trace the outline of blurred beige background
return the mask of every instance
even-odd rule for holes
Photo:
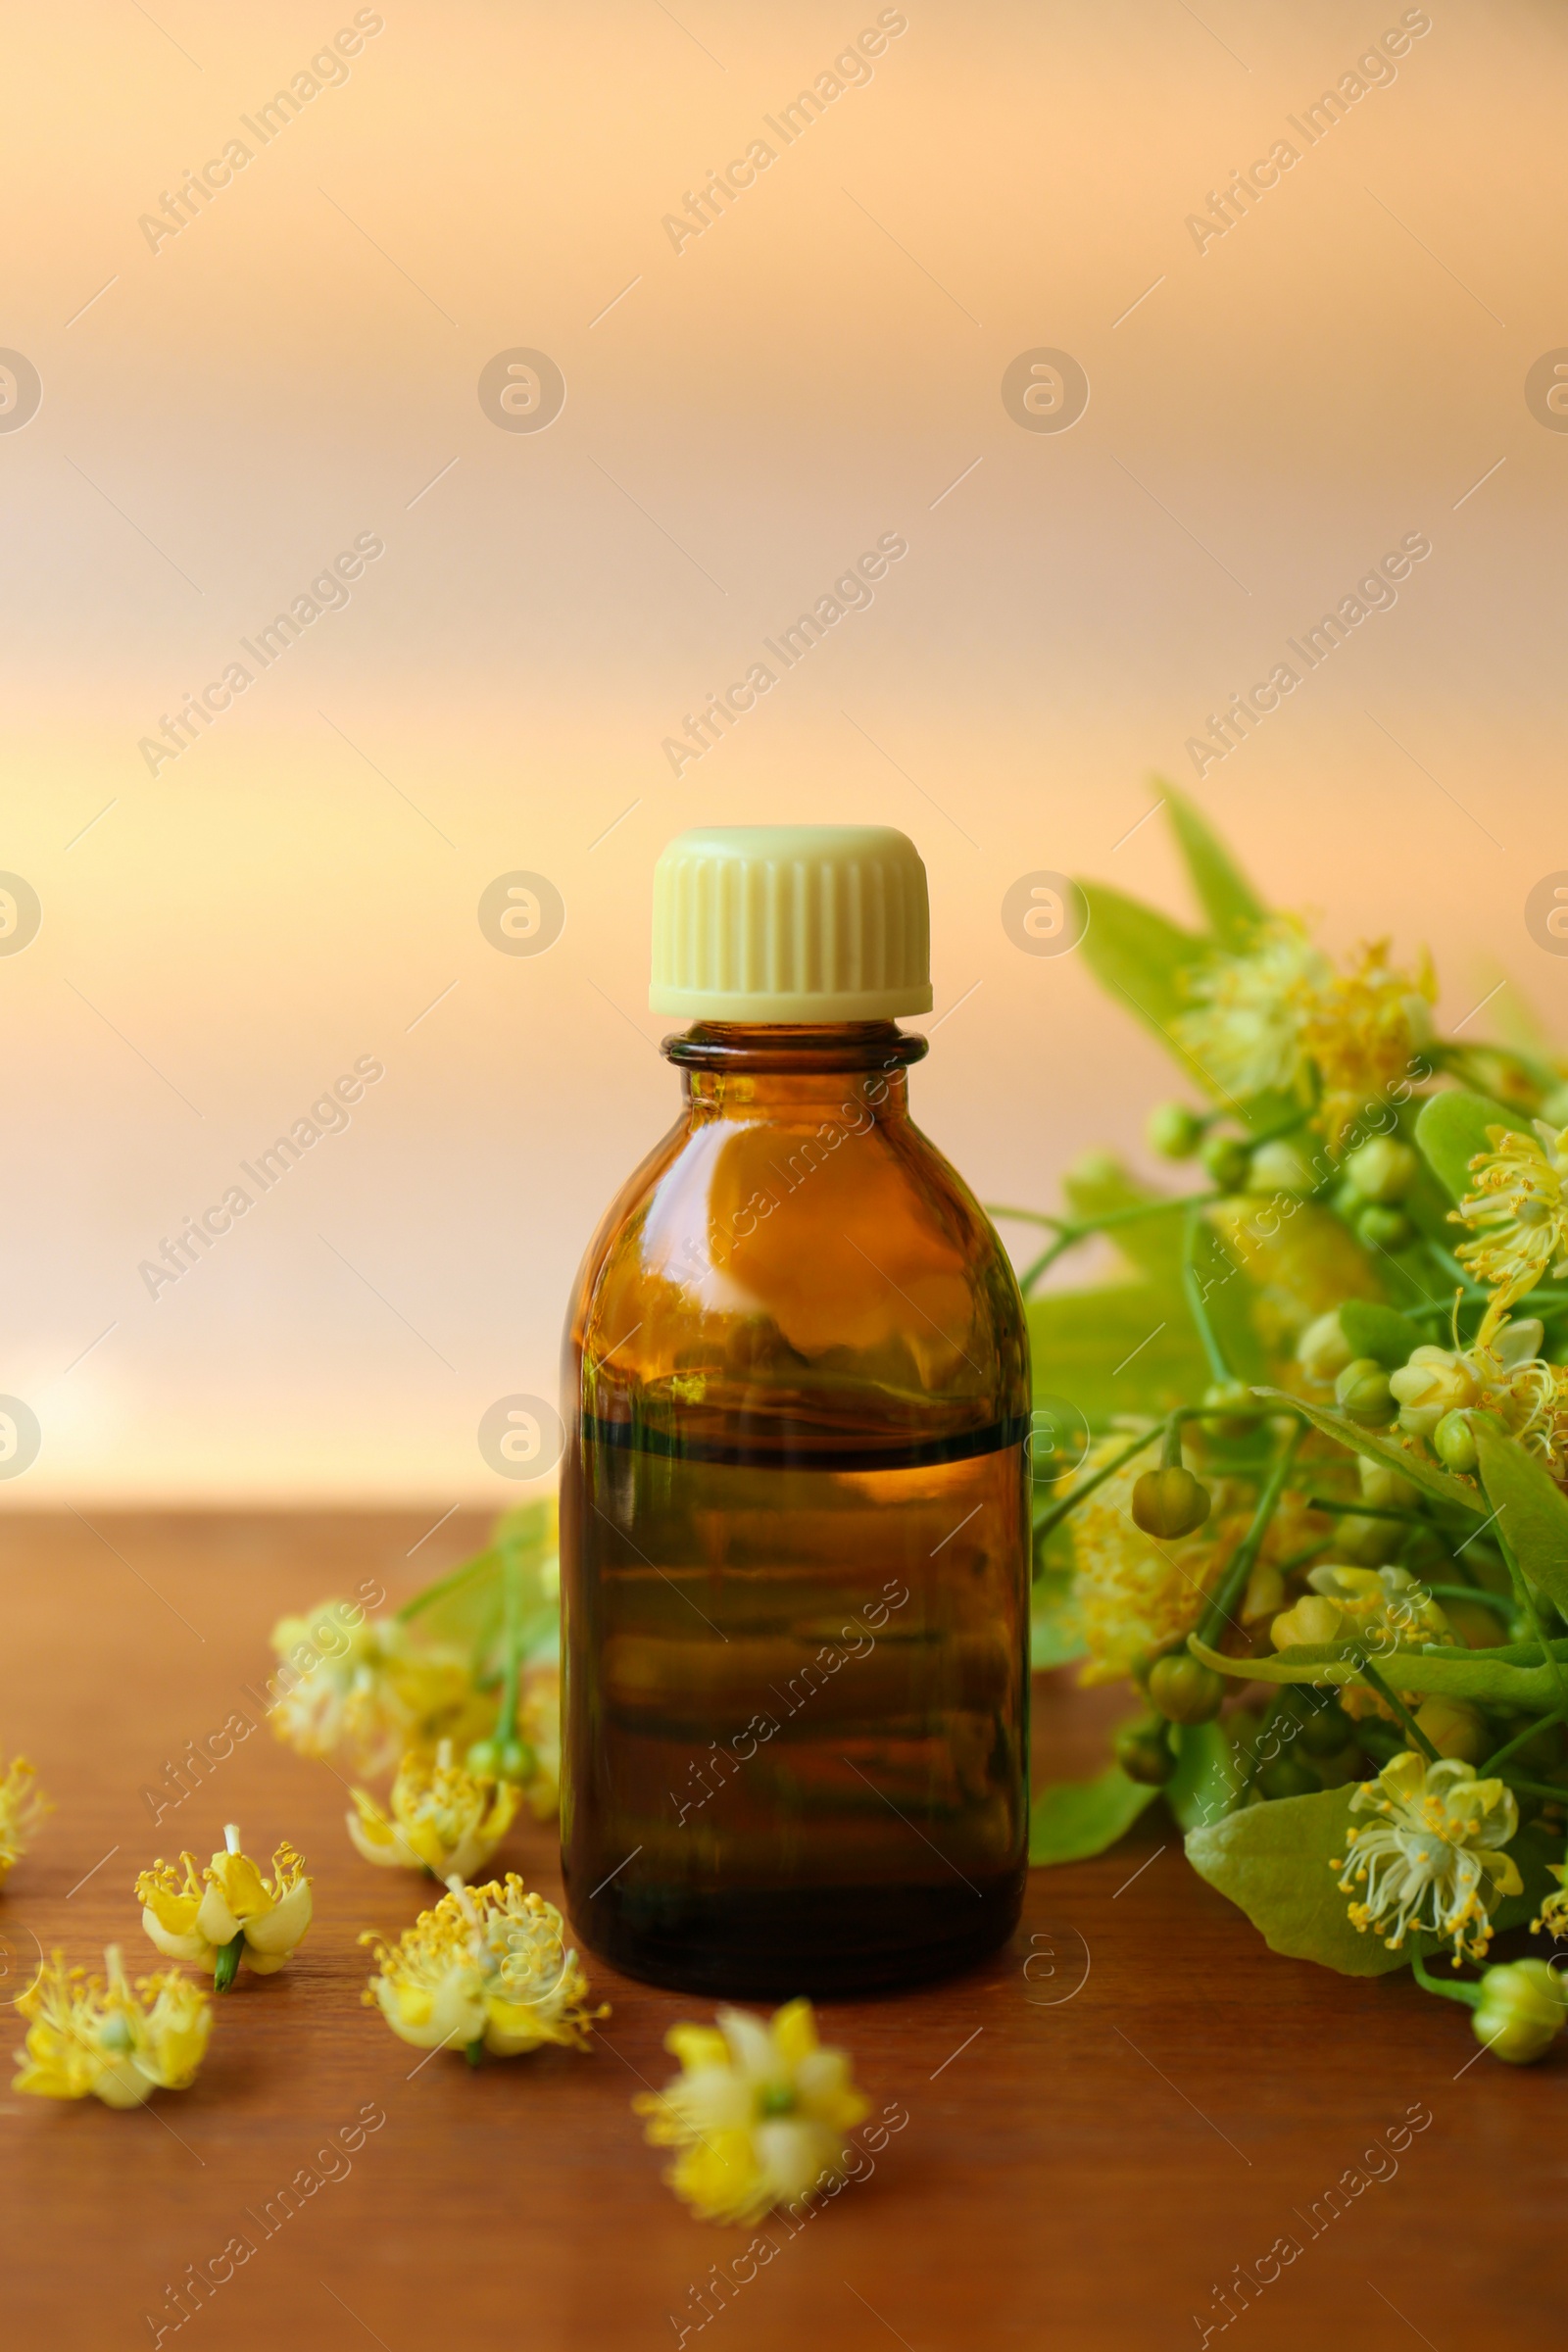
[[[672,1116],[679,1093],[645,1003],[650,868],[664,838],[695,820],[870,818],[907,829],[930,867],[938,1019],[916,1113],[984,1197],[1050,1203],[1060,1167],[1093,1140],[1136,1142],[1161,1062],[1074,958],[1021,956],[999,917],[1006,887],[1033,868],[1080,870],[1171,902],[1176,887],[1149,771],[1186,783],[1279,901],[1320,908],[1335,942],[1383,931],[1437,955],[1451,1021],[1505,976],[1568,1033],[1568,969],[1525,931],[1526,892],[1568,858],[1561,758],[1568,440],[1526,407],[1527,370],[1568,337],[1568,224],[1560,190],[1568,24],[1545,1],[1396,7],[1166,0],[1021,6],[629,0],[575,9],[404,0],[357,14],[323,0],[233,16],[200,0],[68,5],[12,18],[0,148],[9,249],[0,342],[38,370],[42,405],[0,442],[5,650],[0,864],[38,893],[41,929],[0,967],[7,1076],[7,1293],[0,1387],[37,1413],[42,1450],[0,1504],[64,1497],[504,1499],[474,1433],[497,1396],[555,1393],[558,1333],[571,1275],[604,1201]],[[1246,745],[1196,781],[1185,744],[1407,532],[1433,554]],[[908,541],[875,593],[678,779],[661,746],[885,532]],[[385,1073],[181,1279],[150,1293],[138,1269],[364,1056]],[[364,534],[385,553],[156,776],[137,747]],[[1092,392],[1070,431],[1022,430],[1001,399],[1008,363],[1040,347],[1071,353]],[[499,954],[475,913],[487,884],[516,869],[548,876],[567,912],[548,954]],[[485,364],[518,348],[548,354],[567,391],[547,430],[501,430],[477,397]],[[1390,28],[1429,24],[1314,145],[1289,127]],[[678,253],[662,219],[759,138],[777,159]],[[1300,160],[1201,253],[1186,220],[1283,138]],[[236,137],[253,155],[172,236],[138,224]],[[765,122],[822,75],[848,83],[788,145]],[[262,142],[242,122],[302,75],[323,84]],[[888,36],[864,76],[832,64],[879,17]],[[353,56],[310,71],[342,28]]]

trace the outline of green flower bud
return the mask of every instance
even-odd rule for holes
[[[1345,1164],[1345,1173],[1364,1200],[1389,1206],[1405,1199],[1419,1178],[1421,1160],[1413,1148],[1389,1136],[1378,1136],[1350,1154]]]
[[[1162,1786],[1175,1771],[1175,1761],[1165,1737],[1163,1724],[1140,1720],[1122,1727],[1115,1737],[1114,1749],[1116,1761],[1128,1778],[1147,1786]]]
[[[467,1749],[465,1760],[466,1768],[471,1774],[492,1778],[497,1777],[499,1764],[499,1746],[493,1740],[481,1740],[472,1743]]]
[[[1339,1309],[1335,1308],[1317,1318],[1302,1333],[1298,1344],[1298,1359],[1310,1379],[1326,1383],[1333,1380],[1352,1359],[1354,1352],[1342,1328]]]
[[[522,1783],[532,1778],[537,1768],[537,1760],[531,1745],[513,1737],[501,1744],[498,1757],[499,1777],[512,1782]]]
[[[1260,1773],[1257,1785],[1265,1797],[1271,1801],[1320,1791],[1322,1785],[1316,1775],[1301,1761],[1287,1752],[1269,1761]]]
[[[1456,1758],[1473,1765],[1481,1763],[1495,1744],[1479,1710],[1468,1702],[1446,1696],[1431,1696],[1416,1711],[1415,1722],[1442,1758]]]
[[[1167,1719],[1187,1726],[1208,1722],[1218,1711],[1224,1697],[1226,1678],[1188,1653],[1176,1653],[1155,1661],[1148,1680],[1148,1692],[1152,1705]]]
[[[1413,1509],[1418,1499],[1418,1491],[1415,1485],[1385,1464],[1364,1455],[1358,1455],[1357,1465],[1361,1494],[1367,1504],[1378,1507]]]
[[[1407,1217],[1397,1208],[1373,1203],[1362,1208],[1354,1218],[1354,1229],[1358,1239],[1368,1248],[1388,1252],[1396,1251],[1406,1247],[1413,1237],[1414,1229]]]
[[[1364,1427],[1377,1428],[1385,1426],[1395,1418],[1396,1407],[1390,1386],[1388,1373],[1373,1357],[1360,1357],[1346,1365],[1335,1380],[1336,1400],[1349,1419]]]
[[[1478,1456],[1477,1446],[1468,1413],[1463,1410],[1451,1410],[1440,1420],[1432,1436],[1434,1449],[1447,1468],[1456,1472],[1470,1472],[1476,1468]]]
[[[1298,1744],[1309,1755],[1316,1757],[1339,1756],[1353,1738],[1353,1725],[1341,1704],[1336,1699],[1319,1707],[1308,1705],[1301,1710]]]
[[[1247,1383],[1237,1380],[1211,1383],[1203,1394],[1202,1404],[1206,1412],[1232,1416],[1210,1424],[1221,1436],[1247,1435],[1257,1426],[1254,1416],[1258,1403]]]
[[[1198,1150],[1204,1132],[1204,1121],[1183,1103],[1170,1102],[1157,1105],[1150,1115],[1145,1134],[1150,1148],[1160,1156],[1175,1160],[1184,1160],[1192,1157]]]
[[[1131,1503],[1132,1517],[1139,1528],[1157,1539],[1172,1540],[1188,1535],[1203,1524],[1209,1513],[1211,1497],[1207,1489],[1186,1468],[1178,1465],[1146,1472],[1135,1482]]]
[[[1529,2064],[1544,2055],[1568,2019],[1564,1985],[1544,1960],[1528,1958],[1489,1968],[1481,1982],[1478,2001],[1472,2012],[1472,2027],[1478,2040],[1497,2057],[1514,2064]]]
[[[1236,1138],[1217,1135],[1205,1139],[1200,1153],[1201,1163],[1216,1188],[1223,1193],[1234,1193],[1241,1189],[1247,1176],[1250,1155],[1247,1146]]]
[[[1246,1180],[1246,1188],[1250,1194],[1304,1197],[1315,1189],[1319,1177],[1300,1145],[1288,1138],[1275,1138],[1258,1146],[1252,1152]]]

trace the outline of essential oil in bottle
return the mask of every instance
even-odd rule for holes
[[[656,869],[652,1008],[689,1024],[662,1047],[683,1076],[682,1115],[623,1188],[590,1246],[568,1321],[563,1385],[564,1863],[570,1915],[587,1944],[633,1977],[696,1991],[765,1996],[892,1985],[959,1969],[1006,1938],[1018,1917],[1027,1863],[1029,1377],[1023,1307],[1007,1257],[975,1198],[908,1116],[906,1071],[927,1050],[895,1019],[930,1009],[926,872],[911,842],[887,827],[700,828],[671,842]]]

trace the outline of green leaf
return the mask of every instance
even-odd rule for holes
[[[1568,1501],[1544,1466],[1505,1434],[1494,1419],[1482,1411],[1471,1415],[1481,1477],[1506,1542],[1525,1575],[1568,1616]]]
[[[1143,1277],[1165,1286],[1173,1296],[1179,1295],[1186,1209],[1174,1200],[1166,1212],[1156,1211],[1110,1226],[1104,1238]],[[1096,1218],[1127,1208],[1151,1204],[1160,1197],[1139,1181],[1109,1152],[1096,1152],[1085,1156],[1065,1177],[1062,1190],[1073,1218]]]
[[[1350,1923],[1332,1860],[1343,1860],[1352,1849],[1346,1838],[1352,1822],[1349,1807],[1355,1783],[1342,1788],[1253,1805],[1187,1834],[1185,1852],[1198,1873],[1244,1911],[1273,1950],[1291,1957],[1310,1960],[1348,1975],[1382,1975],[1408,1964],[1412,1949],[1431,1950],[1435,1938],[1413,1935],[1394,1953],[1370,1932],[1360,1934]]]
[[[1522,1113],[1511,1111],[1491,1099],[1462,1089],[1438,1094],[1425,1102],[1415,1122],[1416,1142],[1437,1176],[1456,1202],[1470,1188],[1469,1162],[1473,1157],[1492,1149],[1487,1127],[1499,1125],[1514,1132],[1529,1132],[1528,1121]]]
[[[1032,1801],[1028,1861],[1033,1865],[1058,1864],[1098,1855],[1117,1841],[1159,1792],[1157,1788],[1133,1781],[1114,1765],[1091,1782],[1049,1785]]]
[[[1422,1344],[1422,1332],[1396,1308],[1363,1299],[1347,1299],[1338,1310],[1342,1332],[1355,1355],[1371,1357],[1391,1370],[1405,1365],[1413,1348]]]
[[[1511,1664],[1496,1651],[1433,1645],[1416,1649],[1367,1650],[1381,1676],[1399,1692],[1459,1697],[1525,1713],[1544,1712],[1556,1703],[1557,1682],[1550,1666]],[[1353,1643],[1292,1645],[1277,1653],[1249,1658],[1232,1657],[1212,1649],[1191,1636],[1192,1653],[1207,1665],[1238,1680],[1281,1684],[1344,1685],[1357,1680],[1363,1652]]]
[[[1157,911],[1102,884],[1079,882],[1091,914],[1082,949],[1091,969],[1110,993],[1126,1004],[1178,1054],[1182,1053],[1169,1031],[1187,1003],[1181,987],[1181,973],[1211,954],[1211,943],[1200,935],[1185,931]],[[1184,1054],[1180,1055],[1190,1068],[1197,1068]]]
[[[1342,1414],[1273,1387],[1254,1387],[1253,1395],[1278,1398],[1306,1417],[1319,1431],[1366,1457],[1387,1466],[1436,1499],[1476,1516],[1486,1516],[1481,1496],[1474,1489],[1441,1471],[1386,1438],[1349,1421]]]
[[[1151,780],[1163,793],[1175,836],[1200,902],[1219,942],[1230,951],[1246,951],[1267,912],[1225,848],[1187,797],[1158,777]]]
[[[1027,1305],[1036,1396],[1062,1396],[1078,1407],[1092,1426],[1103,1428],[1114,1413],[1160,1415],[1200,1394],[1211,1376],[1184,1300],[1151,1283],[1137,1282],[1073,1293],[1047,1293]]]
[[[1071,1569],[1050,1567],[1035,1580],[1031,1600],[1031,1670],[1037,1672],[1062,1665],[1084,1654],[1086,1646],[1074,1592],[1074,1579]]]
[[[1204,1724],[1182,1727],[1178,1734],[1178,1755],[1175,1773],[1161,1791],[1178,1825],[1185,1832],[1212,1822],[1226,1813],[1242,1791],[1243,1776],[1229,1729],[1216,1718]]]

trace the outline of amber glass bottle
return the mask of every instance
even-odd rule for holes
[[[1007,1936],[1021,1906],[1027,1827],[1028,1366],[1022,1308],[1010,1266],[982,1209],[908,1115],[906,1071],[927,1049],[869,1007],[926,1005],[923,868],[904,836],[873,828],[735,828],[681,837],[662,859],[662,921],[656,920],[656,1009],[721,1008],[664,1046],[684,1076],[684,1114],[615,1201],[590,1248],[567,1327],[563,1399],[568,1439],[562,1496],[564,1672],[564,1859],[570,1915],[587,1944],[632,1975],[697,1991],[783,1995],[893,1984],[959,1968]]]

